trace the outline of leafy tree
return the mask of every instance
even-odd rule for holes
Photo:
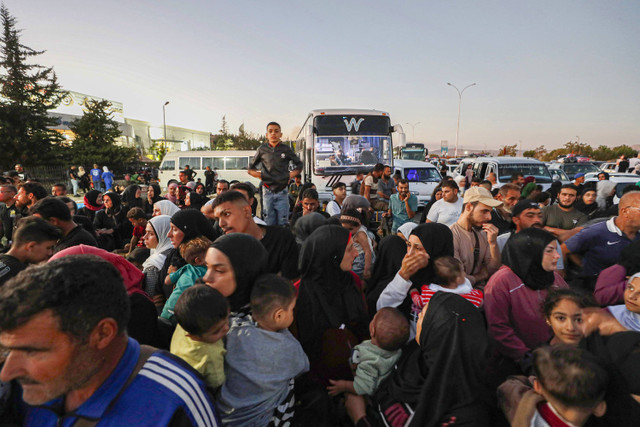
[[[163,142],[165,141],[161,141],[157,140],[159,141],[152,141],[150,144],[150,150],[153,154],[155,159],[158,160],[162,160],[168,151],[169,151],[167,145]]]
[[[116,145],[117,140],[121,135],[119,123],[112,119],[113,113],[111,102],[105,100],[86,100],[84,115],[73,122],[69,128],[76,134],[71,147],[72,163],[88,165],[95,163],[100,164],[107,162],[114,167],[134,160],[136,156],[136,149]]]
[[[0,41],[0,107],[0,166],[7,168],[18,162],[28,166],[37,165],[62,163],[62,156],[64,152],[63,135],[48,127],[57,125],[58,119],[49,116],[47,111],[56,108],[66,94],[62,89],[52,68],[28,63],[29,59],[40,55],[45,51],[37,51],[20,43],[20,30],[16,29],[16,20],[3,4],[0,8],[0,19],[2,26],[2,34]]]
[[[501,147],[499,151],[498,156],[516,156],[517,154],[517,144],[513,144],[515,145],[505,145]]]

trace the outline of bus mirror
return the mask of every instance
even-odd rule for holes
[[[396,124],[389,130],[398,134],[399,138],[395,141],[395,145],[397,146],[404,147],[406,144],[406,139],[404,131],[401,125],[399,124]]]

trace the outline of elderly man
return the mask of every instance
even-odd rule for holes
[[[495,200],[485,187],[471,187],[465,191],[463,210],[457,222],[450,227],[453,234],[454,248],[454,257],[462,261],[466,276],[474,287],[481,287],[493,272],[497,271],[501,262],[500,252],[496,240],[498,233],[497,227],[490,223],[492,208],[501,206],[502,202]]]
[[[575,285],[579,285],[587,289],[593,290],[598,274],[604,269],[618,262],[623,248],[640,239],[640,191],[633,191],[626,194],[620,199],[618,216],[583,229],[565,242],[562,246],[563,253],[569,257],[573,262],[582,267],[582,273]]]
[[[511,218],[512,209],[520,199],[520,187],[514,184],[508,183],[502,186],[496,196],[496,200],[503,202],[501,206],[494,208],[491,213],[491,223],[497,227],[499,231],[498,235],[509,232],[513,229],[513,224]]]
[[[126,326],[130,316],[129,299],[120,274],[113,265],[96,257],[82,255],[65,257],[43,265],[33,266],[23,271],[0,288],[0,345],[8,351],[0,377],[5,382],[16,380],[22,387],[22,400],[28,405],[23,425],[52,426],[91,425],[146,425],[161,426],[176,425],[219,426],[213,400],[200,376],[192,369],[166,352],[141,345],[127,335]]]

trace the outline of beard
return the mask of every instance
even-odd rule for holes
[[[559,202],[558,205],[560,207],[564,209],[568,209],[574,206],[575,202],[575,199],[572,203],[568,204],[564,204]]]

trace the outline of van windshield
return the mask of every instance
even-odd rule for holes
[[[552,178],[545,164],[506,164],[504,165],[499,165],[498,168],[499,182],[508,182],[513,174],[522,174],[524,177],[531,176],[535,177],[537,183],[552,183]]]
[[[404,174],[405,178],[412,182],[440,182],[442,178],[441,177],[438,170],[435,168],[404,168]]]

